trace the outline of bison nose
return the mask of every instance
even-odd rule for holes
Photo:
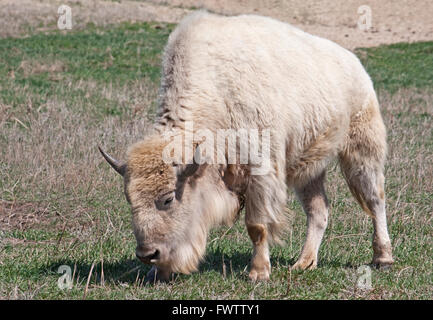
[[[150,249],[146,249],[144,250],[141,248],[137,248],[136,251],[136,257],[142,261],[144,263],[153,263],[160,258],[160,252],[159,250],[154,248]]]

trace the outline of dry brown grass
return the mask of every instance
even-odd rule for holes
[[[121,104],[127,100],[132,109],[122,118],[109,116],[99,119],[82,111],[83,106],[70,104],[60,96],[51,97],[48,102],[34,111],[27,103],[16,108],[1,104],[0,130],[3,138],[0,143],[0,175],[2,179],[2,194],[7,196],[0,204],[0,229],[24,229],[33,227],[44,228],[50,225],[55,228],[62,228],[66,222],[69,231],[80,228],[80,223],[90,222],[88,203],[106,193],[121,193],[121,184],[119,178],[110,171],[97,150],[98,145],[121,157],[124,153],[128,145],[144,136],[149,128],[150,123],[147,117],[147,112],[155,98],[156,92],[155,87],[144,82],[118,88],[108,85],[99,85],[92,82],[81,81],[70,85],[67,89],[72,91],[85,89],[88,95],[96,94],[108,99],[112,99]],[[23,101],[31,101],[31,94],[24,89],[16,88],[20,93],[29,96]]]

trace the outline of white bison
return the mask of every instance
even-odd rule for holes
[[[355,55],[331,41],[308,34],[292,26],[269,18],[251,15],[225,17],[200,11],[185,18],[170,35],[164,52],[158,114],[153,134],[129,148],[126,162],[119,162],[101,150],[106,159],[124,178],[126,197],[132,207],[134,233],[137,241],[136,255],[141,261],[155,265],[147,276],[166,281],[172,272],[188,273],[195,271],[205,251],[207,234],[212,225],[233,222],[241,208],[245,205],[245,223],[254,248],[249,276],[252,280],[269,279],[271,269],[268,245],[279,237],[284,230],[286,217],[287,188],[294,188],[307,215],[307,236],[302,252],[294,268],[306,269],[317,267],[319,247],[328,221],[328,205],[324,189],[325,169],[332,159],[338,157],[342,171],[352,193],[367,214],[372,217],[374,227],[373,244],[373,264],[390,265],[393,261],[386,220],[383,170],[386,153],[386,131],[371,80]],[[236,131],[251,129],[269,133],[269,169],[263,174],[253,174],[254,164],[247,162],[229,162],[227,141],[214,142],[220,162],[204,162],[196,160],[203,151],[197,134],[201,129],[214,134],[223,129]],[[179,144],[185,148],[180,163],[167,161],[163,154],[174,137],[194,135],[195,161],[184,142]],[[261,140],[250,138],[249,142],[262,149],[266,147]]]

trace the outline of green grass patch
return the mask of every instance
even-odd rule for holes
[[[70,76],[72,80],[87,79],[104,82],[117,82],[121,83],[146,76],[156,81],[159,77],[160,61],[160,54],[173,25],[157,23],[148,23],[132,24],[124,23],[119,26],[102,29],[91,28],[87,30],[67,33],[38,34],[25,38],[14,39],[12,38],[0,39],[0,61],[4,62],[0,66],[1,75],[5,77],[9,71],[15,71],[16,81],[40,87],[48,86],[48,81],[45,77],[49,71],[43,70],[36,72],[34,78],[26,76],[22,64],[24,60],[47,65],[47,70],[56,59],[64,63],[64,70],[60,70],[60,75]]]
[[[68,104],[78,106],[82,112],[86,112],[90,115],[104,115],[118,116],[123,114],[130,106],[101,94],[102,88],[109,84],[115,89],[129,86],[133,83],[143,81],[158,84],[160,76],[161,53],[173,25],[167,24],[146,23],[134,24],[124,23],[116,27],[100,29],[93,27],[82,31],[63,33],[55,32],[47,35],[43,34],[38,34],[25,38],[13,39],[15,38],[0,39],[0,102],[6,105],[10,105],[20,113],[27,112],[27,104],[31,104],[33,110],[45,105],[52,97],[64,97]]]
[[[360,58],[374,82],[376,89],[385,89],[389,91],[394,92],[400,88],[416,87],[417,88],[433,88],[433,42],[420,42],[416,43],[401,43],[389,45],[385,45],[373,48],[362,48],[355,51]]]

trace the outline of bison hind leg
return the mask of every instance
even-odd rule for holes
[[[390,266],[393,262],[391,244],[387,227],[385,204],[384,184],[385,180],[383,173],[384,164],[386,155],[386,131],[380,114],[378,105],[375,99],[352,118],[348,138],[344,149],[340,154],[340,164],[343,174],[351,192],[362,208],[373,220],[374,231],[373,238],[373,264],[377,266]]]

